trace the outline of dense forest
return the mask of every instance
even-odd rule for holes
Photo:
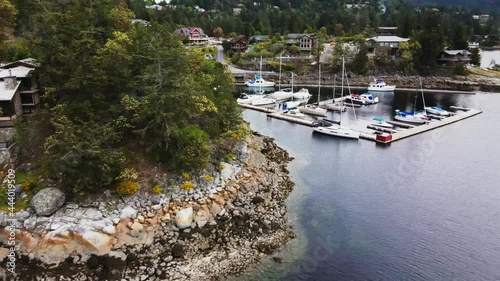
[[[44,88],[44,108],[39,114],[18,120],[16,140],[20,148],[20,157],[30,157],[34,146],[41,146],[44,153],[37,155],[37,164],[52,178],[61,183],[69,194],[78,194],[85,191],[98,191],[101,186],[112,186],[125,179],[138,179],[133,168],[150,163],[161,163],[169,169],[191,172],[207,168],[210,164],[215,165],[230,153],[234,142],[246,136],[239,110],[231,93],[232,79],[216,61],[203,59],[199,49],[186,50],[179,38],[173,35],[169,27],[154,23],[148,26],[130,23],[134,15],[122,1],[108,0],[85,1],[81,0],[60,2],[15,0],[11,15],[11,20],[18,13],[14,34],[20,37],[15,44],[25,44],[26,53],[17,55],[33,55],[41,65],[36,72]],[[6,27],[4,38],[12,37],[11,27]],[[41,130],[48,130],[48,138],[40,141],[31,141],[35,137],[47,136],[47,131]],[[40,124],[39,120],[48,120],[50,124]],[[13,41],[3,40],[4,47]],[[34,8],[29,12],[25,5]]]

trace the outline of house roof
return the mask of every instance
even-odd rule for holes
[[[313,33],[307,33],[309,34],[303,33],[290,33],[288,34],[287,34],[286,38],[289,39],[299,39],[306,36],[310,37],[314,37],[316,35]]]
[[[25,58],[27,59],[22,59],[17,61],[1,64],[0,63],[0,68],[6,69],[8,68],[12,68],[16,66],[20,66],[33,67],[33,68],[38,66],[40,65],[35,59],[31,58]]]
[[[462,54],[471,55],[471,53],[469,51],[465,50],[445,50],[442,52],[444,52],[449,55],[455,56],[459,54],[464,55]]]
[[[229,42],[233,43],[241,40],[247,40],[248,42],[248,38],[244,35],[240,35],[234,38]]]
[[[177,29],[173,33],[180,34],[182,30],[182,33],[189,36],[193,30],[194,31],[196,28],[200,33],[201,35],[205,36],[205,34],[203,30],[201,28],[197,27],[187,27],[183,28]]]
[[[5,81],[0,81],[0,101],[11,101],[18,88],[21,83],[18,82],[14,88],[15,89],[6,89],[5,85]]]
[[[23,66],[18,66],[13,68],[7,69],[0,69],[0,79],[3,78],[7,77],[14,76],[18,78],[25,78],[30,76],[32,71],[35,69]]]
[[[376,42],[406,42],[410,40],[410,38],[402,38],[398,36],[377,36],[367,39],[368,40],[372,40]]]
[[[269,36],[265,35],[253,35],[255,36],[251,36],[250,39],[250,40],[263,41],[268,40],[269,38]]]

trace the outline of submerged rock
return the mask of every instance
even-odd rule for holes
[[[56,212],[63,205],[65,201],[65,197],[64,193],[59,190],[51,187],[43,189],[36,194],[35,195],[30,202],[30,207],[35,211],[37,215],[42,216],[49,216]]]

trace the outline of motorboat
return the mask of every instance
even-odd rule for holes
[[[253,102],[254,101],[264,98],[264,95],[251,95],[243,93],[238,97],[237,102],[239,104],[252,104]]]
[[[395,90],[396,86],[391,86],[387,85],[383,79],[374,79],[374,81],[370,82],[368,87],[368,91],[377,91],[390,92]]]
[[[301,88],[299,91],[292,94],[292,98],[295,99],[304,99],[308,100],[312,95],[310,94],[308,89],[306,88]]]
[[[285,102],[284,105],[286,109],[296,109],[303,103],[305,102],[302,101],[287,101],[289,102]]]
[[[383,118],[379,117],[376,117],[372,119],[378,122],[377,123],[373,125],[376,126],[386,128],[391,128],[395,127],[393,125],[386,122]]]
[[[283,90],[279,90],[269,95],[269,97],[271,97],[277,100],[286,100],[292,98],[293,93],[292,92],[285,89]]]
[[[428,113],[440,116],[447,116],[451,115],[451,112],[445,110],[440,107],[436,106],[432,106],[434,107],[425,107],[425,109]]]
[[[351,95],[346,97],[345,100],[346,102],[356,104],[362,105],[366,105],[367,103],[367,101],[360,96],[362,95],[356,94],[351,94]]]
[[[375,104],[379,102],[379,98],[378,97],[374,97],[372,93],[367,92],[367,93],[362,94],[361,93],[360,98],[366,102],[366,104]]]
[[[275,99],[268,97],[262,97],[264,98],[254,100],[251,104],[255,106],[269,105],[274,104],[276,103],[276,99]]]
[[[275,83],[270,81],[265,81],[267,80],[263,79],[261,75],[257,75],[256,74],[255,79],[246,81],[245,84],[246,86],[251,87],[274,87],[275,85]]]

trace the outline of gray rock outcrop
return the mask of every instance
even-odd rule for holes
[[[32,199],[30,203],[30,207],[40,216],[48,216],[54,213],[63,205],[65,201],[65,197],[64,193],[59,190],[51,187],[43,189],[36,194]]]

